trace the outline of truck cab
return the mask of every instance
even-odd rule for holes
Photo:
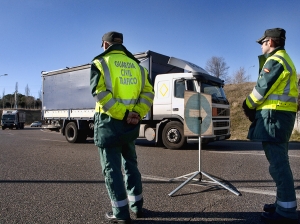
[[[12,129],[13,128],[19,129],[23,129],[24,128],[25,120],[25,112],[20,111],[16,110],[3,110],[1,121],[2,130],[6,130],[4,129],[8,128]]]
[[[155,95],[152,109],[143,120],[142,123],[139,137],[144,138],[150,141],[154,140],[158,144],[162,143],[166,147],[172,149],[182,148],[185,143],[194,143],[198,142],[198,136],[184,136],[184,113],[185,109],[184,102],[184,91],[190,91],[207,94],[211,95],[212,102],[212,120],[213,134],[207,135],[202,135],[202,143],[206,144],[213,141],[222,140],[230,138],[230,108],[229,103],[223,90],[224,82],[218,78],[210,75],[202,68],[194,64],[187,61],[159,54],[151,51],[148,51],[134,56],[141,61],[141,65],[147,68],[154,88]]]

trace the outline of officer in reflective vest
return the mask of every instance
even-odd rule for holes
[[[297,223],[298,218],[296,210],[297,206],[294,184],[293,175],[290,167],[288,155],[288,143],[294,126],[298,103],[298,96],[297,75],[295,67],[291,59],[284,49],[286,36],[285,30],[280,28],[275,28],[266,30],[263,36],[257,41],[261,46],[264,55],[259,56],[260,72],[256,85],[253,90],[243,103],[243,108],[246,115],[252,122],[249,129],[248,138],[254,141],[261,141],[267,159],[269,163],[269,172],[275,182],[277,187],[276,200],[274,204],[265,204],[264,211],[261,215],[261,218],[268,223]]]
[[[129,207],[137,219],[143,216],[142,209],[143,203],[141,175],[137,167],[137,157],[135,149],[135,141],[139,134],[139,122],[149,111],[153,102],[154,95],[153,88],[148,79],[148,71],[143,67],[139,65],[139,61],[122,45],[123,41],[123,34],[113,31],[105,34],[102,38],[102,45],[104,52],[93,59],[91,67],[90,82],[91,92],[96,102],[94,120],[94,140],[100,155],[100,160],[107,190],[112,204],[112,212],[106,213],[105,218],[112,223],[131,223]],[[121,169],[122,165],[125,173],[124,181]]]

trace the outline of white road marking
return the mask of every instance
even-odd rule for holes
[[[255,189],[245,188],[239,188],[238,190],[242,192],[250,193],[259,194],[274,196],[276,196],[276,192],[275,191],[261,190],[257,189],[253,188]],[[300,194],[296,194],[296,198],[299,199],[300,199]]]
[[[265,154],[263,153],[257,152],[259,153],[252,153],[236,152],[226,152],[222,151],[224,152],[208,151],[211,153],[219,153],[228,154],[243,155],[254,155],[265,156]],[[300,156],[296,155],[289,155],[289,157],[293,157],[300,158]]]
[[[259,194],[263,195],[276,196],[276,192],[274,191],[265,190],[253,188],[246,188],[240,187],[242,188],[237,188],[237,191],[240,192],[250,193]],[[184,181],[177,180],[175,179],[177,178],[169,178],[157,176],[146,175],[142,175],[143,180],[144,179],[160,181],[166,182],[181,182],[183,183]],[[196,183],[191,182],[189,185],[204,187],[211,186],[219,187],[221,189],[226,189],[212,181],[210,181],[202,180],[200,185],[200,182]],[[296,198],[299,199],[300,199],[300,194],[296,194]]]
[[[41,139],[39,140],[49,141],[62,142],[67,142],[65,141],[56,140],[46,139]]]

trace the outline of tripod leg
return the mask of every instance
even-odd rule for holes
[[[196,172],[188,179],[179,186],[169,194],[167,195],[171,196],[179,190],[185,185],[189,182],[196,176],[201,172],[199,171]]]
[[[215,179],[210,176],[204,172],[202,172],[204,176],[205,176],[210,179],[216,183],[220,185],[224,188],[238,196],[242,195],[238,192],[228,187]]]

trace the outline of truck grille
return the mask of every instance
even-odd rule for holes
[[[230,116],[230,109],[218,108],[217,107],[217,112],[218,116]]]
[[[229,121],[218,121],[220,122],[217,121],[215,122],[213,122],[213,126],[216,127],[228,127],[229,125]]]
[[[224,135],[228,134],[228,129],[223,129],[221,130],[215,130],[214,133],[216,135]]]

